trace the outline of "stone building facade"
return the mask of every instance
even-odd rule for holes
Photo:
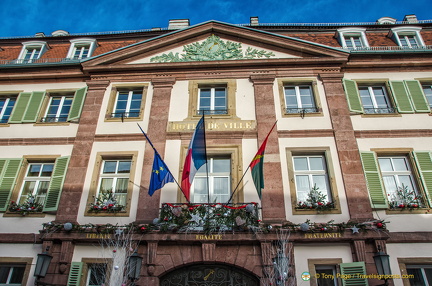
[[[78,35],[59,30],[49,35],[39,34],[24,38],[0,38],[0,165],[0,285],[377,285],[382,284],[374,258],[378,253],[388,255],[392,275],[385,281],[391,285],[426,285],[432,270],[432,243],[430,233],[430,210],[432,206],[432,117],[432,22],[407,15],[401,22],[387,16],[372,23],[308,24],[261,24],[255,16],[246,26],[210,21],[191,26],[188,20],[171,20],[168,28]],[[186,152],[197,122],[204,115],[207,164],[196,174],[188,202],[176,183],[168,183],[150,197],[148,191],[156,149],[178,183],[181,179]],[[264,186],[260,199],[248,166],[265,140]],[[52,257],[46,275],[34,276],[38,257]],[[136,279],[130,278],[134,256],[141,257]],[[145,131],[152,144],[143,136],[140,127]]]

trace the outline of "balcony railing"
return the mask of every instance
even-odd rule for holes
[[[391,114],[396,113],[395,109],[391,107],[386,107],[388,108],[364,108],[365,115],[366,114]]]
[[[44,123],[62,122],[66,122],[68,117],[69,116],[52,117],[54,116],[46,116],[48,117],[41,118],[41,120],[40,121]]]
[[[345,49],[350,51],[351,52],[381,52],[402,51],[408,52],[423,51],[428,51],[432,50],[432,45],[426,45],[424,46],[411,47],[399,46],[386,46],[366,47],[359,47],[345,48]]]
[[[0,65],[28,65],[35,64],[33,65],[41,64],[62,63],[78,63],[82,60],[79,59],[61,58],[42,58],[38,59],[25,59],[5,60],[0,60]]]
[[[123,122],[125,118],[136,118],[140,116],[140,112],[138,111],[136,112],[126,112],[112,113],[110,114],[110,118],[121,118],[121,119]]]
[[[216,110],[197,110],[197,114],[200,115],[223,115],[228,114],[228,110],[224,109],[220,109]]]
[[[202,231],[209,233],[228,231],[245,231],[257,229],[260,222],[259,215],[260,209],[257,203],[247,203],[225,204],[220,203],[208,204],[164,203],[161,208],[159,218],[155,219],[154,223],[158,225],[162,230],[169,231],[185,232]]]

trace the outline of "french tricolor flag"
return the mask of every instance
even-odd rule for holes
[[[188,201],[190,202],[190,188],[194,177],[196,173],[201,166],[206,163],[206,149],[205,138],[204,119],[204,115],[199,121],[197,125],[188,148],[188,149],[183,169],[181,187],[183,193]]]

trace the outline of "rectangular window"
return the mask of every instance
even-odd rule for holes
[[[362,48],[363,46],[362,42],[361,37],[360,35],[344,35],[344,39],[346,47],[351,49]]]
[[[17,97],[15,96],[11,96],[9,97],[0,97],[0,123],[8,123],[8,121],[14,106],[17,99]]]
[[[19,201],[20,204],[24,203],[29,197],[29,196],[33,196],[36,202],[43,205],[44,204],[54,167],[54,162],[48,162],[46,163],[29,163],[27,169],[23,182],[23,185],[20,196]]]
[[[293,155],[293,161],[295,184],[296,188],[297,202],[306,202],[310,196],[312,190],[314,189],[318,190],[321,194],[326,196],[325,202],[331,202],[332,198],[331,193],[325,157],[324,155]]]
[[[432,85],[430,84],[423,84],[422,86],[423,90],[428,102],[430,108],[432,108]]]
[[[126,160],[105,160],[102,162],[102,166],[100,174],[99,184],[97,196],[102,197],[108,198],[109,194],[113,194],[116,200],[118,205],[126,206],[127,194],[129,182],[131,167],[131,160],[124,159]]]
[[[419,205],[421,201],[419,198],[420,197],[410,165],[408,157],[404,156],[379,156],[378,161],[382,176],[385,190],[391,207],[405,206],[412,203]]]
[[[51,95],[49,100],[49,104],[44,118],[42,118],[41,122],[66,122],[68,118],[69,112],[71,108],[73,100],[73,93],[72,95],[61,96],[61,95],[55,96],[57,95]]]
[[[338,275],[336,265],[316,265],[315,268],[317,280],[316,278],[317,285],[318,286],[338,286],[338,278],[337,280]]]
[[[199,87],[198,110],[198,114],[227,114],[227,93],[226,86],[217,86],[213,87]]]
[[[112,118],[122,118],[139,117],[140,115],[143,92],[142,88],[138,89],[130,90],[118,90],[117,93],[115,103],[113,110],[114,111],[111,115]]]
[[[432,265],[406,265],[407,274],[411,276],[409,276],[409,281],[411,286],[431,286],[432,284]]]
[[[106,279],[107,269],[107,265],[104,263],[93,263],[88,265],[88,270],[87,277],[86,286],[100,286],[105,285]]]
[[[0,265],[0,285],[4,286],[2,285],[18,286],[22,285],[23,279],[25,272],[26,268],[25,265]]]
[[[208,159],[208,169],[205,163],[197,172],[194,179],[192,189],[192,202],[197,203],[223,203],[229,200],[231,193],[231,159],[228,157],[212,157]],[[208,170],[208,178],[207,175],[207,168]]]
[[[72,59],[83,59],[88,57],[89,55],[90,48],[90,44],[84,44],[78,45],[80,44],[75,44],[74,47],[72,54],[73,54]]]
[[[400,43],[402,47],[411,48],[418,48],[418,46],[419,46],[415,35],[398,35]]]
[[[369,114],[381,114],[394,113],[395,111],[391,104],[391,103],[387,94],[385,86],[373,86],[359,85],[358,88],[361,101],[364,109],[364,113]]]
[[[32,60],[38,59],[40,56],[42,48],[41,46],[37,47],[27,47],[24,54],[24,59],[23,57],[24,62],[32,62]]]
[[[311,85],[288,85],[284,87],[284,91],[286,107],[286,114],[295,113],[300,113],[304,112],[307,113],[318,112],[314,99],[313,90]]]

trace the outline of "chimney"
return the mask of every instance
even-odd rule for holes
[[[405,15],[404,19],[402,20],[409,23],[418,23],[418,20],[415,14],[411,14],[409,15]]]
[[[253,26],[258,26],[259,24],[259,20],[258,16],[253,16],[255,17],[250,17],[250,25]]]
[[[189,19],[171,19],[173,20],[169,20],[169,24],[168,29],[170,30],[183,29],[189,27],[190,25]]]

